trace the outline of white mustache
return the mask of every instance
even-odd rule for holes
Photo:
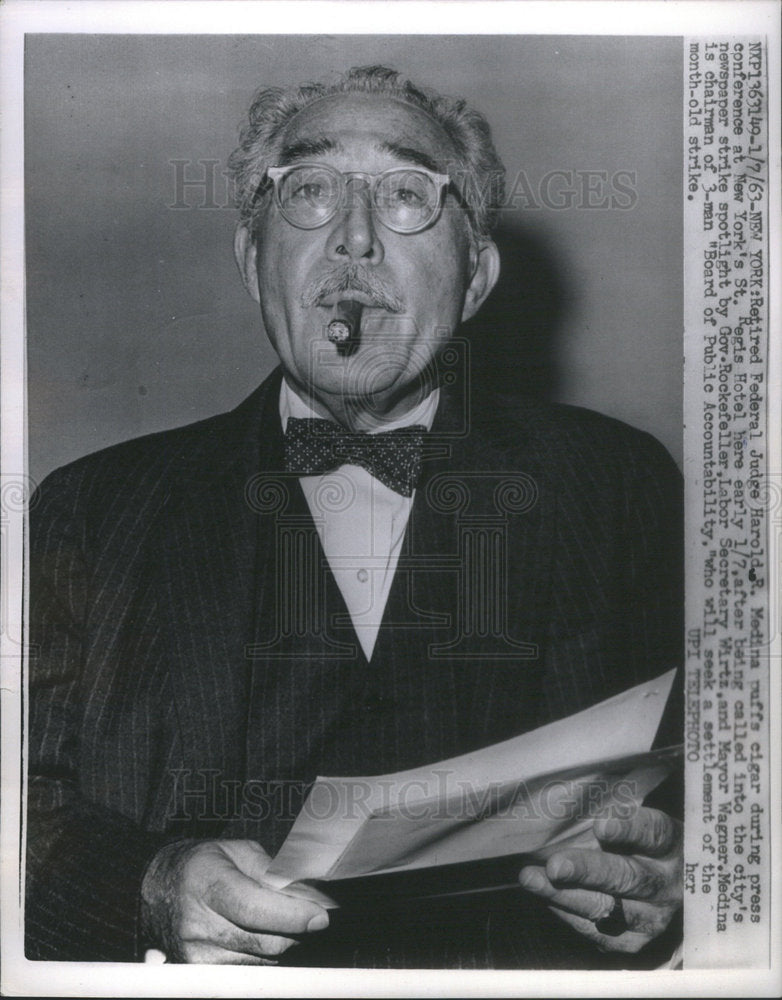
[[[372,272],[356,264],[346,264],[326,273],[309,284],[301,294],[301,303],[306,308],[319,304],[325,298],[336,293],[351,291],[357,291],[372,298],[374,305],[393,313],[400,313],[405,306],[402,301],[385,282]]]

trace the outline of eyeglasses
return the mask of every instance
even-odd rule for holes
[[[434,222],[442,210],[443,191],[451,182],[448,175],[435,173],[423,168],[393,168],[377,174],[355,171],[342,172],[326,164],[298,163],[290,166],[268,168],[267,177],[273,183],[275,202],[284,218],[293,226],[303,229],[315,229],[328,223],[347,202],[349,181],[357,180],[369,187],[371,203],[378,220],[390,230],[406,234],[419,232]]]

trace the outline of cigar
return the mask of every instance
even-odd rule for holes
[[[359,331],[362,312],[364,307],[362,303],[355,300],[339,300],[334,307],[334,314],[327,327],[327,336],[329,341],[337,345],[343,345],[357,338]]]

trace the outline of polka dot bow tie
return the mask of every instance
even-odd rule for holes
[[[406,497],[411,497],[420,475],[422,446],[426,429],[422,424],[374,434],[347,431],[333,421],[311,418],[303,419],[290,417],[284,437],[286,470],[301,476],[325,474],[343,464],[352,464],[360,466],[389,488]]]

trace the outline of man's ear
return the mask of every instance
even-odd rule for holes
[[[500,259],[499,252],[494,242],[490,240],[485,240],[473,246],[470,256],[471,258],[472,276],[465,296],[465,300],[461,318],[464,323],[475,315],[496,284],[500,273]]]
[[[256,246],[248,228],[245,223],[238,223],[234,238],[234,253],[236,262],[241,275],[244,286],[252,298],[259,304],[260,297],[256,264]]]

